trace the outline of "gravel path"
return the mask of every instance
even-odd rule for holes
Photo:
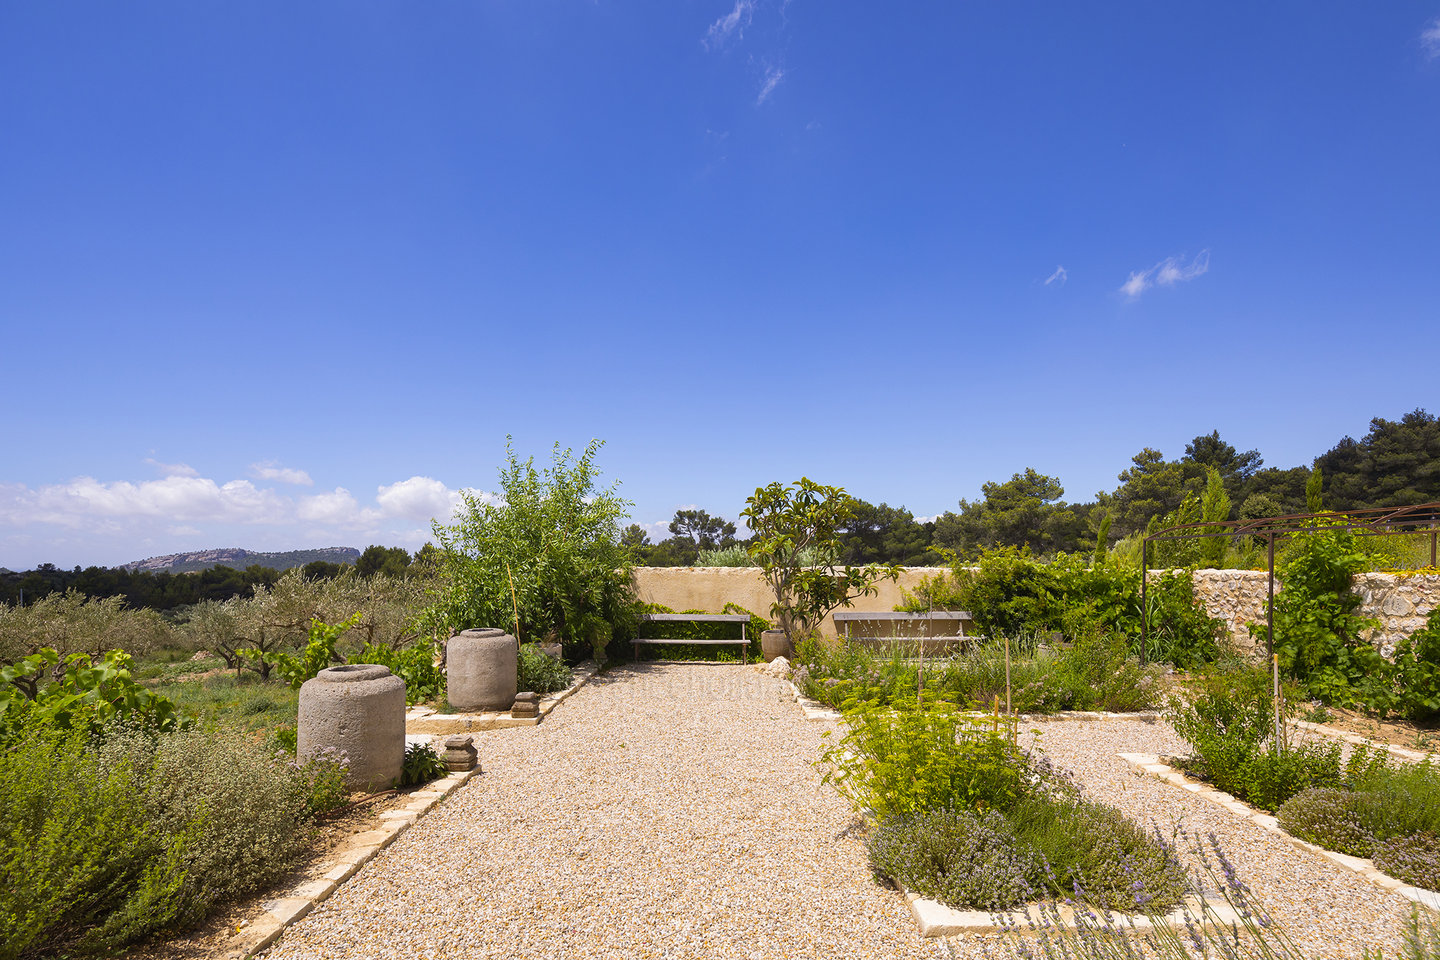
[[[812,768],[829,725],[804,721],[783,684],[748,667],[699,665],[655,665],[603,673],[538,726],[476,735],[484,771],[411,828],[268,952],[271,958],[369,957],[900,958],[942,956],[938,943],[918,937],[903,899],[870,880],[851,810]]]
[[[539,726],[476,735],[484,772],[423,818],[268,952],[270,958],[410,957],[887,958],[993,956],[994,941],[957,937],[946,944],[919,938],[902,898],[870,880],[854,814],[812,766],[835,724],[803,720],[784,685],[752,668],[699,665],[655,665],[615,670],[597,677]],[[1312,958],[1358,957],[1367,945],[1394,957],[1409,903],[1173,786],[1132,773],[1116,752],[1177,753],[1184,747],[1165,724],[1060,722],[1037,725],[1045,752],[1075,773],[1089,794],[1144,821],[1217,833],[1238,870]]]

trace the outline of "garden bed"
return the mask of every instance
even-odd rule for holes
[[[422,734],[441,736],[536,725],[562,702],[591,680],[600,670],[593,661],[586,661],[573,669],[571,683],[566,689],[542,695],[539,704],[539,715],[535,717],[512,717],[510,711],[482,711],[471,713],[443,713],[430,706],[420,705],[410,707],[406,714],[406,730],[408,735]]]
[[[1408,884],[1379,870],[1373,860],[1334,851],[1294,836],[1281,827],[1277,817],[1247,804],[1231,795],[1190,777],[1155,755],[1122,752],[1119,756],[1140,774],[1156,778],[1186,790],[1199,797],[1226,809],[1239,818],[1248,820],[1301,850],[1315,854],[1363,877],[1380,888],[1397,893],[1410,901],[1440,912],[1440,892]]]

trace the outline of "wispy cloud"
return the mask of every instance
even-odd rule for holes
[[[1057,265],[1056,269],[1044,282],[1046,286],[1056,283],[1064,285],[1068,278],[1068,274],[1063,265]]]
[[[292,468],[286,468],[272,460],[252,464],[250,468],[251,476],[263,480],[272,480],[288,484],[304,486],[313,486],[313,481],[306,471]]]
[[[163,476],[193,477],[198,476],[198,471],[186,464],[166,464],[155,459],[147,457],[144,462],[153,467]]]
[[[1202,251],[1187,263],[1183,257],[1170,257],[1145,270],[1131,273],[1125,283],[1118,290],[1129,299],[1138,298],[1143,292],[1154,286],[1172,286],[1178,283],[1195,279],[1208,271],[1210,257],[1208,249]]]
[[[756,102],[757,106],[764,103],[783,80],[785,73],[783,68],[771,66],[766,68],[764,78]]]
[[[736,0],[732,10],[719,18],[711,24],[702,43],[709,50],[721,48],[733,37],[737,39],[742,38],[744,30],[750,23],[754,12],[755,0]]]
[[[1422,48],[1429,59],[1435,59],[1440,58],[1440,17],[1436,17],[1421,33],[1420,40]]]

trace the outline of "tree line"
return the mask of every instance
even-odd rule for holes
[[[1041,556],[1092,550],[1134,537],[1168,521],[1245,520],[1307,511],[1312,506],[1334,511],[1440,502],[1440,419],[1419,408],[1396,421],[1374,418],[1366,435],[1359,440],[1346,436],[1307,466],[1266,467],[1259,450],[1239,451],[1216,431],[1193,438],[1178,458],[1168,460],[1159,449],[1146,447],[1117,475],[1118,485],[1086,502],[1067,503],[1062,481],[1028,466],[1005,481],[986,482],[978,500],[961,499],[955,509],[921,522],[906,508],[855,500],[855,517],[840,533],[846,562],[928,565],[949,554],[970,560],[991,549],[1014,547]],[[694,509],[678,511],[669,526],[670,537],[655,544],[637,523],[627,527],[622,537],[640,564],[662,566],[731,561],[744,544],[730,521]]]

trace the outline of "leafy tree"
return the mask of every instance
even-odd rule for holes
[[[793,640],[814,633],[829,613],[842,606],[849,606],[857,596],[873,594],[879,579],[898,577],[898,568],[874,563],[859,567],[841,562],[840,531],[854,519],[854,501],[840,487],[822,485],[803,477],[796,484],[786,485],[776,482],[756,490],[741,513],[754,535],[748,549],[776,598],[771,610],[781,629]]]
[[[1322,468],[1327,479],[1327,502],[1331,509],[1346,510],[1373,507],[1395,507],[1440,500],[1440,419],[1418,408],[1395,422],[1378,417],[1371,420],[1369,432],[1359,442],[1345,436],[1334,448],[1317,458],[1316,466]]]
[[[532,458],[521,462],[507,444],[508,465],[500,471],[499,499],[487,502],[467,493],[459,519],[451,526],[434,525],[446,583],[425,615],[427,626],[439,637],[469,627],[500,626],[519,631],[519,640],[538,640],[549,636],[568,644],[586,644],[600,660],[612,636],[632,633],[639,618],[631,573],[631,551],[621,543],[621,523],[630,504],[618,495],[617,484],[601,488],[594,459],[602,443],[595,439],[579,458],[555,445],[552,466],[537,471]]]
[[[393,577],[405,576],[412,561],[409,554],[404,548],[372,545],[366,548],[356,562],[355,567],[357,574],[367,577],[380,573]]]
[[[877,506],[856,498],[852,502],[853,516],[839,532],[843,545],[841,557],[846,563],[861,564],[874,562],[916,566],[926,563],[935,524],[924,525],[917,522],[911,512],[903,507],[893,508],[884,503]]]
[[[1111,494],[1097,494],[1098,504],[1111,510],[1115,532],[1122,537],[1146,528],[1154,517],[1177,510],[1187,495],[1199,491],[1201,470],[1194,464],[1189,470],[1184,462],[1167,462],[1160,451],[1146,447],[1132,458],[1132,466],[1119,474],[1120,486]]]
[[[1006,547],[1026,548],[1038,555],[1078,549],[1090,540],[1083,511],[1072,509],[1061,501],[1064,489],[1059,480],[1028,467],[1004,483],[988,482],[981,486],[984,500],[972,503],[961,499],[959,514],[947,513],[936,520],[934,542],[962,557],[974,557],[984,550]]]
[[[690,510],[681,509],[677,511],[668,528],[674,537],[691,541],[698,550],[721,549],[735,544],[736,524],[721,517],[711,517],[706,511],[698,509]]]
[[[1198,436],[1187,445],[1182,461],[1218,470],[1227,490],[1233,493],[1263,465],[1263,459],[1257,449],[1239,453],[1234,446],[1220,439],[1219,433],[1217,429],[1210,434]]]

